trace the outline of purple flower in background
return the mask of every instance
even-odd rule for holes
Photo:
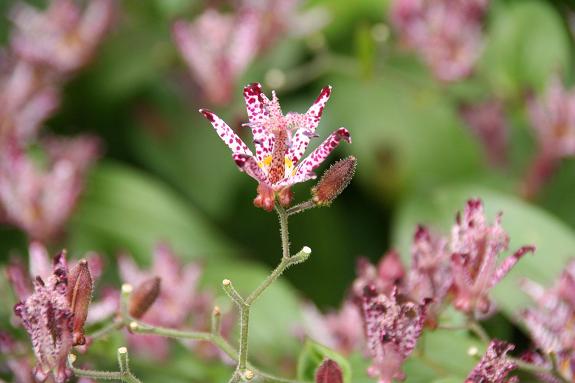
[[[483,147],[490,164],[494,166],[502,166],[506,164],[509,140],[508,133],[508,127],[506,123],[502,101],[496,100],[489,100],[475,104],[463,105],[460,109],[460,114],[473,133],[479,140]]]
[[[248,125],[251,129],[256,150],[255,155],[224,121],[209,110],[201,109],[200,112],[209,120],[219,136],[232,151],[234,160],[239,168],[258,182],[258,195],[254,201],[255,205],[268,211],[273,210],[277,192],[281,206],[288,206],[291,202],[290,186],[316,177],[314,171],[338,145],[341,140],[351,142],[350,133],[344,128],[340,128],[334,132],[307,157],[300,161],[311,139],[316,136],[315,131],[318,125],[325,105],[331,94],[331,87],[325,87],[314,103],[305,114],[291,112],[284,115],[274,91],[271,100],[262,93],[261,84],[255,83],[244,88],[244,96],[249,119]]]
[[[26,231],[31,238],[43,241],[51,240],[60,233],[75,207],[84,186],[84,180],[88,169],[97,156],[98,152],[98,141],[90,137],[81,137],[73,139],[51,139],[44,142],[44,148],[46,152],[46,166],[41,166],[36,162],[22,149],[15,145],[7,145],[0,153],[0,204],[3,208],[6,220]]]
[[[454,304],[457,309],[469,315],[487,315],[493,307],[488,294],[490,289],[498,283],[512,268],[525,253],[536,250],[533,246],[524,246],[508,257],[499,266],[497,262],[500,254],[508,248],[509,238],[501,226],[501,213],[497,215],[494,223],[490,226],[486,221],[482,201],[478,199],[472,199],[467,202],[463,215],[457,214],[456,223],[452,228],[451,245],[451,259],[453,278],[453,288],[455,295]]]
[[[190,23],[181,20],[176,22],[173,27],[173,33],[177,46],[194,78],[197,81],[209,102],[216,104],[225,104],[232,98],[234,87],[237,81],[258,52],[259,24],[261,20],[256,13],[248,9],[244,9],[233,15],[223,14],[213,9],[208,9],[194,21]]]
[[[405,285],[406,294],[414,301],[420,303],[431,300],[427,312],[427,324],[434,328],[444,300],[452,285],[453,279],[451,272],[450,261],[450,254],[448,248],[448,239],[432,235],[426,227],[422,226],[418,226],[415,233],[412,248],[412,261]]]
[[[486,0],[394,0],[391,9],[391,21],[407,45],[419,53],[437,78],[442,81],[457,81],[471,74],[475,64],[481,53],[483,47],[482,26],[488,3]]]
[[[398,299],[398,292],[396,287],[389,295],[379,293],[373,288],[367,287],[364,294],[363,313],[368,351],[372,359],[372,363],[368,370],[369,375],[378,378],[380,383],[390,383],[395,379],[402,380],[406,377],[401,368],[402,364],[415,348],[418,339],[424,327],[427,302],[421,305],[410,302],[400,303]]]
[[[505,342],[497,340],[493,340],[489,345],[488,349],[480,361],[470,374],[465,381],[465,383],[516,383],[519,381],[517,377],[507,378],[509,373],[516,368],[516,365],[505,356],[510,351],[514,349],[514,346]]]
[[[212,298],[209,294],[198,291],[198,285],[201,274],[201,267],[196,263],[183,265],[171,248],[165,244],[158,244],[154,250],[152,267],[147,271],[140,270],[131,257],[123,254],[119,259],[119,269],[122,279],[136,288],[150,278],[159,277],[161,281],[161,287],[159,295],[153,304],[142,317],[142,321],[154,325],[175,328],[181,328],[191,316],[195,322],[193,328],[200,328],[208,325],[210,313],[213,307]],[[129,336],[129,341],[134,351],[149,356],[159,359],[167,358],[169,351],[169,343],[166,338],[138,334]]]
[[[18,4],[11,13],[11,18],[16,27],[11,39],[12,48],[21,59],[34,64],[51,67],[57,74],[67,74],[80,68],[91,58],[104,36],[111,23],[113,16],[114,4],[113,0],[89,0],[84,10],[71,0],[53,0],[49,4],[47,9],[42,11],[23,3]]]

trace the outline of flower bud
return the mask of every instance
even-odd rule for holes
[[[324,174],[319,182],[312,188],[311,192],[313,196],[312,200],[316,205],[325,206],[329,206],[349,184],[354,175],[357,161],[355,157],[350,156],[333,164]]]
[[[315,380],[316,383],[343,383],[343,376],[342,371],[339,365],[334,361],[330,359],[326,359],[320,366],[316,371]]]
[[[152,277],[143,282],[135,289],[131,295],[129,305],[129,313],[132,318],[140,319],[145,314],[159,296],[160,291],[161,279],[158,277]]]
[[[80,260],[69,273],[67,297],[73,316],[73,345],[81,345],[85,344],[84,330],[83,328],[87,317],[89,305],[92,297],[93,285],[92,277],[86,260]]]

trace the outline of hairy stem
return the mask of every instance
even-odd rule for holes
[[[288,224],[288,215],[285,209],[278,204],[276,204],[275,209],[278,215],[280,225],[280,229],[282,249],[282,259],[286,259],[290,257],[289,235]]]

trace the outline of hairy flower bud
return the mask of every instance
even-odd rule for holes
[[[93,281],[87,262],[84,258],[73,267],[69,274],[68,287],[67,295],[71,310],[74,314],[73,321],[73,341],[74,345],[81,345],[85,344],[84,330],[83,327],[87,317],[88,311],[88,307],[91,301],[93,288]]]
[[[324,174],[319,182],[312,188],[311,192],[313,196],[312,200],[316,205],[327,206],[333,202],[349,184],[355,173],[357,161],[355,157],[350,156],[333,164]]]
[[[148,310],[156,300],[158,298],[160,291],[161,279],[158,277],[152,277],[141,283],[134,291],[131,296],[129,304],[129,313],[133,318],[140,319]]]
[[[343,383],[343,376],[342,371],[339,365],[334,361],[330,359],[326,359],[320,366],[316,371],[315,380],[316,383]]]

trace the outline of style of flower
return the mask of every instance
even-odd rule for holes
[[[404,42],[419,53],[437,78],[442,81],[457,81],[470,75],[483,47],[482,24],[488,3],[486,0],[394,0],[391,9],[391,21],[400,34]]]
[[[432,235],[426,227],[420,225],[416,229],[412,246],[412,259],[411,266],[407,275],[404,289],[406,294],[414,301],[419,303],[424,302],[427,298],[431,300],[427,312],[427,324],[434,328],[444,300],[448,293],[452,285],[453,281],[450,264],[450,254],[448,248],[448,239],[441,237]]]
[[[315,178],[314,171],[338,145],[342,141],[351,142],[351,137],[346,128],[340,128],[334,132],[306,158],[299,162],[317,128],[325,105],[331,94],[331,87],[325,87],[314,103],[305,114],[293,113],[283,115],[276,93],[272,92],[272,100],[268,99],[262,92],[261,84],[255,83],[244,88],[244,95],[249,121],[248,125],[251,129],[256,150],[254,155],[248,147],[225,122],[209,110],[201,109],[200,112],[209,120],[219,136],[232,151],[234,160],[239,168],[258,181],[258,195],[254,201],[255,206],[271,211],[274,207],[277,194],[280,205],[287,206],[291,203],[292,195],[290,189],[292,185]]]
[[[16,28],[11,39],[11,46],[18,56],[28,62],[50,67],[60,74],[66,74],[78,69],[86,63],[92,56],[111,23],[113,16],[114,4],[113,0],[90,0],[83,11],[73,0],[54,0],[49,3],[47,10],[42,11],[21,2],[12,12],[11,18]]]
[[[509,373],[516,368],[516,365],[505,356],[510,351],[514,349],[514,346],[503,341],[497,340],[492,340],[486,352],[480,361],[465,380],[465,383],[482,383],[486,382],[493,383],[515,383],[519,382],[518,378],[516,377],[507,378]]]
[[[7,145],[0,154],[0,203],[6,216],[6,220],[26,231],[32,239],[47,241],[54,239],[60,233],[75,207],[84,186],[84,180],[91,165],[98,155],[98,141],[90,137],[80,137],[73,139],[54,139],[43,142],[47,160],[47,165],[43,169],[22,149],[16,145]]]
[[[396,287],[389,295],[380,294],[373,288],[367,287],[364,294],[363,313],[366,335],[368,352],[372,358],[372,365],[367,369],[370,376],[379,378],[379,383],[390,383],[395,379],[402,380],[406,377],[401,368],[402,364],[415,348],[418,339],[423,329],[425,321],[427,302],[420,304],[409,302],[399,303],[398,298],[398,291]]]
[[[198,291],[198,285],[201,274],[201,267],[196,263],[183,265],[169,246],[163,243],[157,245],[154,250],[152,267],[147,271],[141,270],[129,255],[122,255],[119,259],[119,271],[124,282],[129,283],[135,288],[154,277],[160,278],[161,286],[159,294],[151,306],[142,317],[143,322],[154,325],[172,328],[179,328],[184,325],[190,316],[195,320],[194,328],[200,328],[207,325],[209,314],[213,308],[211,296]],[[169,343],[167,339],[161,337],[137,334],[129,336],[128,340],[135,352],[158,359],[163,359],[167,357],[169,352]]]
[[[509,139],[508,134],[508,127],[506,123],[502,102],[498,100],[488,100],[475,104],[471,104],[463,105],[460,109],[460,113],[463,119],[480,142],[486,154],[487,159],[491,165],[500,167],[505,165],[507,161]]]
[[[508,248],[509,238],[501,225],[501,212],[497,216],[494,223],[490,226],[486,221],[482,201],[478,199],[472,199],[467,202],[463,215],[457,214],[456,223],[452,229],[451,244],[451,264],[453,276],[454,304],[455,308],[469,315],[488,315],[493,306],[489,296],[489,290],[505,277],[521,257],[527,253],[535,250],[534,246],[524,246],[508,257],[500,265],[496,264],[500,254]]]
[[[67,365],[67,357],[73,346],[84,344],[83,328],[92,294],[93,282],[86,261],[81,261],[73,268],[69,270],[67,265],[65,252],[61,252],[54,259],[52,274],[45,281],[38,275],[33,282],[33,293],[24,300],[15,305],[14,312],[21,320],[24,327],[30,336],[37,361],[37,365],[34,371],[36,381],[45,382],[51,374],[56,383],[66,382],[72,375]]]

